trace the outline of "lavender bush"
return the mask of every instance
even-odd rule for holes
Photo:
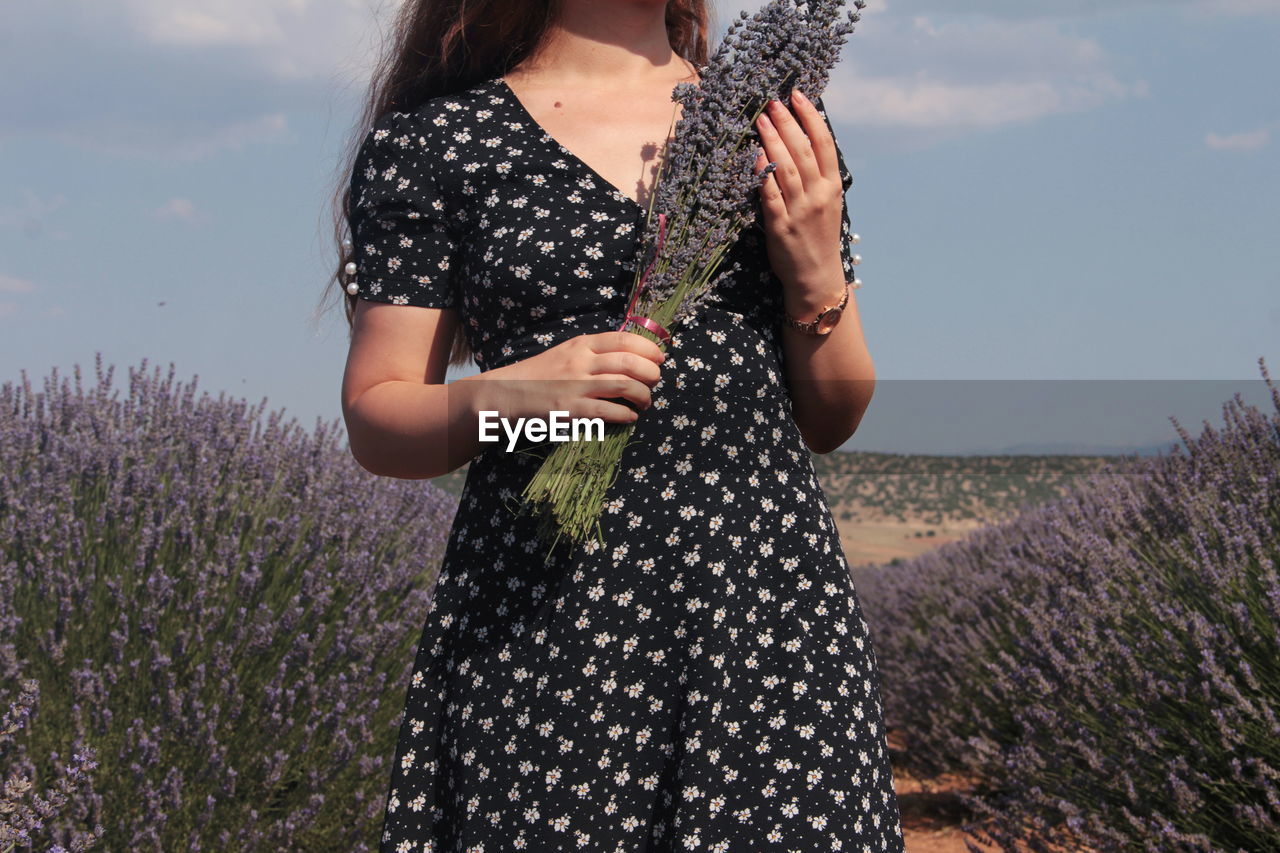
[[[108,850],[373,850],[405,688],[454,499],[423,483],[378,479],[361,470],[338,441],[339,425],[319,423],[311,432],[239,400],[196,394],[196,380],[181,386],[142,365],[129,371],[129,389],[120,400],[98,355],[96,387],[83,388],[78,365],[71,383],[54,371],[37,393],[27,380],[0,388],[0,645],[13,659],[0,686],[0,703],[14,702],[19,667],[42,687],[41,711],[13,745],[39,785],[57,774],[44,757],[90,746],[98,758],[97,786],[58,818],[63,831],[101,823]]]
[[[984,785],[969,801],[986,826],[973,837],[1011,849],[1048,850],[1054,841],[1075,850],[1256,851],[1280,849],[1280,425],[1280,396],[1260,360],[1275,412],[1246,406],[1238,395],[1224,406],[1224,426],[1193,437],[1173,420],[1183,444],[1164,456],[1120,462],[1093,476],[1064,499],[859,582],[876,641],[888,721],[909,737],[901,767],[926,776],[949,770],[975,775]]]

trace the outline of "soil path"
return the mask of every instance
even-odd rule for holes
[[[970,813],[959,801],[955,792],[970,790],[970,781],[953,774],[927,780],[919,780],[894,767],[894,783],[901,813],[906,853],[969,853],[961,826],[973,818]],[[900,751],[903,747],[899,732],[889,731],[888,742],[891,751]],[[979,845],[980,850],[997,852],[999,847]]]

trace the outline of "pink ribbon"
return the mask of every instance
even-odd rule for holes
[[[654,255],[641,277],[627,307],[625,317],[618,330],[625,330],[628,325],[635,325],[644,328],[657,336],[665,342],[670,343],[672,337],[663,326],[650,318],[639,316],[633,313],[641,293],[646,286],[647,280],[650,273],[664,242],[666,233],[666,213],[658,213],[659,226]]]

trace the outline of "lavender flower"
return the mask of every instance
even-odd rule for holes
[[[1055,849],[1221,851],[1280,849],[1280,458],[1280,394],[1259,360],[1276,411],[1267,414],[1236,397],[1223,406],[1225,425],[1193,437],[1173,421],[1183,444],[1166,456],[1128,459],[1089,477],[1065,498],[900,565],[861,575],[858,585],[877,649],[887,723],[909,736],[899,765],[925,777],[952,770],[978,778],[983,788],[967,800],[985,826],[970,828],[975,840],[1009,849]]]
[[[677,84],[672,98],[683,105],[680,122],[663,158],[663,172],[655,193],[653,211],[666,214],[668,232],[640,301],[641,313],[677,322],[692,315],[705,301],[717,279],[716,269],[741,230],[757,218],[758,189],[763,176],[754,170],[759,142],[753,125],[771,98],[787,102],[794,87],[819,100],[848,34],[852,33],[866,3],[859,0],[842,16],[843,0],[818,0],[808,3],[774,0],[751,16],[745,10],[735,19],[696,84]],[[640,243],[647,258],[657,244],[658,219],[651,213]]]
[[[438,559],[456,501],[426,484],[370,476],[339,443],[340,423],[320,423],[311,431],[242,400],[196,394],[196,382],[181,385],[142,364],[132,369],[122,400],[98,357],[96,386],[83,387],[78,365],[72,382],[53,371],[38,392],[27,379],[0,387],[0,613],[0,672],[0,708],[8,704],[19,670],[36,676],[45,694],[9,765],[31,778],[56,778],[58,758],[92,747],[96,754],[98,787],[75,794],[43,829],[70,850],[74,828],[102,824],[105,850],[369,850],[376,839],[402,705]]]

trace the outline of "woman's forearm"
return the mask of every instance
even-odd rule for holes
[[[480,452],[478,420],[480,384],[473,375],[445,384],[427,384],[398,380],[384,381],[365,390],[348,409],[345,416],[351,450],[358,463],[373,474],[406,479],[424,479],[442,476],[464,465]]]
[[[826,453],[836,449],[854,433],[871,400],[875,383],[874,365],[864,339],[856,304],[855,291],[851,290],[841,319],[830,333],[824,336],[807,335],[783,324],[783,350],[794,418],[807,445],[815,453]],[[837,303],[842,296],[843,271],[834,271],[826,276],[830,283],[824,286],[784,288],[786,310],[801,321],[809,321],[823,309]]]

